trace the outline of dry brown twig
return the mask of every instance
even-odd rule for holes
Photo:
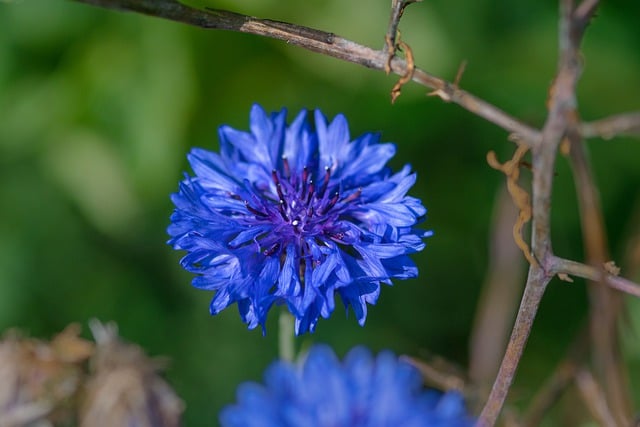
[[[551,194],[554,166],[559,146],[569,131],[577,104],[575,90],[581,71],[579,47],[585,28],[597,5],[597,0],[586,0],[576,7],[572,0],[560,0],[559,36],[559,51],[558,70],[549,94],[548,113],[540,142],[532,147],[532,170],[533,174],[532,195],[532,215],[533,219],[531,245],[534,258],[542,265],[531,264],[525,289],[510,341],[497,377],[477,425],[483,427],[495,425],[514,377],[541,300],[552,273],[546,268],[549,260],[553,255],[551,243],[550,220]]]
[[[552,255],[548,260],[547,267],[552,274],[563,274],[570,275],[590,280],[607,286],[632,296],[640,297],[640,286],[634,282],[618,275],[607,272],[607,268],[606,264],[601,266],[600,268],[569,260],[560,258]]]
[[[462,61],[457,71],[454,81],[449,85],[445,87],[435,89],[427,94],[427,96],[435,96],[439,97],[442,101],[447,102],[452,102],[452,95],[461,90],[459,84],[467,65],[467,60]]]
[[[399,36],[399,30],[398,30],[400,21],[405,9],[410,4],[420,2],[423,0],[392,0],[392,4],[389,23],[387,32],[385,36],[385,46],[388,57],[384,69],[387,76],[391,71],[391,62],[396,52],[398,46],[396,40]]]
[[[590,138],[599,137],[607,140],[619,136],[640,136],[640,112],[631,112],[612,116],[602,119],[590,122],[584,122],[580,124],[579,131],[584,138]]]
[[[489,261],[485,279],[480,287],[481,291],[472,325],[471,335],[469,341],[469,355],[468,376],[478,391],[486,395],[498,371],[500,361],[507,343],[524,284],[525,265],[513,237],[513,225],[517,220],[519,211],[507,189],[505,184],[499,191],[494,204],[494,211],[492,215],[490,236],[488,240],[489,252]]]
[[[608,404],[617,423],[621,425],[628,425],[631,418],[631,401],[626,371],[621,352],[619,337],[618,319],[622,302],[621,295],[612,289],[597,282],[589,281],[588,290],[590,305],[589,309],[592,344],[591,349],[595,379],[600,382],[605,392]],[[569,148],[568,158],[572,168],[579,209],[585,255],[588,264],[602,269],[610,259],[608,244],[598,187],[594,177],[580,130],[580,121],[574,94],[571,105],[565,110],[565,139]],[[580,40],[598,4],[598,0],[584,0],[576,7],[567,23],[567,43],[563,54],[568,70],[578,77],[581,71],[581,58],[578,51]]]
[[[426,361],[405,355],[400,357],[400,359],[408,362],[416,367],[420,372],[424,380],[428,385],[445,391],[454,390],[463,391],[466,386],[466,380],[452,369],[444,369],[449,367],[440,367],[433,363],[429,363]]]
[[[626,228],[627,241],[625,245],[624,252],[623,264],[625,271],[627,277],[636,278],[640,275],[640,198],[637,198],[630,221]]]
[[[535,427],[539,425],[548,411],[555,405],[560,397],[572,383],[579,368],[584,362],[588,346],[588,335],[585,327],[576,337],[570,346],[566,355],[556,367],[553,372],[531,401],[522,418],[521,427]]]
[[[227,30],[253,34],[284,41],[291,45],[295,45],[314,52],[377,70],[384,71],[388,62],[389,56],[387,49],[375,50],[346,39],[332,33],[284,22],[258,18],[218,9],[201,10],[183,4],[175,0],[75,0],[75,1],[115,10],[135,12],[183,23],[207,29]],[[456,87],[451,83],[416,67],[413,73],[412,80],[416,83],[434,90],[439,90],[452,102],[517,136],[521,144],[532,145],[541,138],[539,131],[511,116],[495,106],[467,92]],[[393,57],[389,65],[391,72],[403,76],[407,74],[407,62],[401,58]]]
[[[522,418],[521,427],[533,427],[538,426],[549,409],[556,403],[560,396],[571,383],[576,380],[579,369],[583,365],[588,354],[589,334],[588,327],[584,327],[577,335],[569,349],[567,355],[558,365],[553,373],[536,395]],[[620,289],[632,295],[640,297],[640,287],[622,278],[617,277],[621,269],[612,261],[607,262],[600,269],[576,262],[553,257],[548,265],[551,271],[565,271],[557,276],[564,275],[569,278],[568,273],[584,278],[588,278],[598,283],[605,281],[613,281],[608,285],[615,289],[621,288],[620,284],[627,282],[628,286]],[[595,408],[602,404],[608,413],[610,413],[606,402],[590,405]],[[600,389],[599,385],[591,378],[596,388]],[[592,410],[592,414],[600,420],[600,415],[595,415]],[[583,378],[583,390],[586,385]]]
[[[591,373],[587,368],[583,368],[577,372],[575,379],[578,389],[590,413],[600,426],[605,427],[618,427],[613,414],[607,405],[607,400],[602,389]]]

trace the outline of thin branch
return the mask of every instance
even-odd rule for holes
[[[597,379],[602,382],[610,408],[617,422],[622,425],[628,424],[631,411],[631,400],[619,343],[618,328],[618,315],[622,297],[610,289],[592,281],[588,288],[590,304],[590,323],[595,374]],[[569,157],[573,172],[577,195],[586,256],[589,265],[603,266],[609,258],[607,238],[597,184],[594,179],[579,128],[579,117],[575,104],[575,88],[574,91],[574,107],[566,111],[566,140],[569,145]],[[573,11],[571,19],[567,22],[567,37],[564,56],[567,64],[574,72],[577,79],[581,71],[581,60],[579,48],[582,37],[598,5],[598,0],[583,0],[579,6]],[[568,8],[572,7],[573,0],[564,0]]]
[[[428,386],[438,388],[436,389],[447,391],[451,390],[464,391],[466,384],[465,378],[449,370],[440,369],[433,364],[419,359],[404,355],[399,358],[415,366],[420,372],[425,382]]]
[[[585,367],[576,374],[576,384],[580,393],[584,400],[588,409],[598,425],[605,427],[618,427],[613,416],[607,405],[607,401],[603,392],[591,373]]]
[[[386,50],[375,50],[343,38],[331,33],[284,22],[258,18],[218,9],[199,10],[182,4],[175,0],[74,0],[78,2],[111,9],[136,12],[203,28],[227,30],[253,34],[285,41],[289,44],[295,45],[314,52],[384,72],[388,57]],[[539,132],[496,107],[447,81],[416,68],[413,74],[413,81],[421,85],[437,91],[443,100],[455,103],[474,114],[510,132],[519,143],[530,146],[536,143],[540,138]],[[403,77],[408,72],[407,61],[395,57],[391,62],[391,71]]]
[[[600,137],[604,139],[611,139],[617,136],[633,136],[640,137],[640,112],[630,112],[616,115],[590,122],[583,122],[580,126],[580,133],[585,138],[589,138]]]
[[[392,0],[392,5],[391,10],[390,19],[387,32],[387,37],[394,45],[397,36],[400,19],[402,16],[406,7],[410,4],[420,2],[423,0]]]
[[[625,293],[638,297],[640,297],[640,285],[639,285],[632,281],[622,277],[610,275],[606,275],[604,279],[605,283],[612,288]]]
[[[634,212],[629,223],[626,227],[627,242],[625,246],[624,253],[625,253],[622,264],[625,271],[626,276],[634,279],[640,275],[640,198],[638,198],[635,203],[635,207],[631,210]]]
[[[604,268],[599,268],[574,261],[554,256],[549,259],[548,267],[550,272],[557,274],[567,274],[593,281],[594,282],[603,283],[614,289],[628,294],[633,296],[640,297],[640,285],[632,281],[622,277],[605,272]]]
[[[627,379],[628,375],[625,371],[619,344],[618,321],[622,300],[619,294],[595,281],[589,281],[588,288],[590,307],[589,313],[592,339],[592,352],[594,360],[594,370],[596,377],[602,384],[607,396],[609,405],[615,417],[622,426],[628,424],[631,411],[631,406]],[[570,145],[570,162],[572,167],[577,195],[587,263],[594,266],[603,266],[610,257],[599,194],[587,156],[584,144],[577,130],[577,115],[572,115],[567,138]]]
[[[482,287],[482,292],[477,307],[469,344],[469,377],[474,384],[482,389],[489,387],[498,370],[500,359],[506,348],[511,326],[515,315],[524,283],[525,264],[513,238],[513,226],[518,216],[518,210],[505,188],[501,188],[495,201],[489,244],[489,266]]]
[[[542,139],[531,147],[533,179],[532,188],[532,229],[531,246],[533,255],[539,264],[531,264],[523,298],[510,340],[498,374],[488,399],[477,423],[478,427],[486,427],[495,425],[511,385],[535,318],[541,300],[551,276],[542,267],[552,255],[550,221],[552,184],[558,148],[568,130],[568,118],[575,113],[576,105],[575,89],[581,70],[579,51],[579,44],[589,19],[598,1],[586,0],[576,10],[572,0],[560,0],[559,36],[558,38],[559,50],[558,71],[550,90],[548,116],[542,131]]]
[[[387,63],[385,66],[385,71],[388,75],[391,71],[390,67],[390,63],[396,52],[397,46],[396,38],[399,37],[399,31],[398,29],[400,21],[406,7],[410,4],[418,2],[423,0],[392,0],[391,13],[387,32],[385,36],[385,46],[388,57]]]
[[[579,33],[576,34],[576,46],[578,46],[582,37],[582,34],[591,20],[594,15],[599,3],[599,0],[583,0],[575,9],[571,21],[574,28],[578,29]]]
[[[580,365],[584,363],[585,358],[588,345],[588,332],[587,328],[583,328],[574,339],[568,350],[566,355],[557,366],[552,374],[533,398],[523,417],[520,427],[536,427],[541,423],[545,415],[554,405],[558,401],[562,394],[573,381]]]
[[[539,266],[530,266],[529,274],[520,306],[511,336],[497,376],[488,399],[477,422],[475,427],[489,427],[494,425],[501,411],[513,380],[527,341],[541,301],[550,278]]]

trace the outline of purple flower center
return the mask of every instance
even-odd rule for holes
[[[292,171],[287,158],[283,158],[281,171],[274,169],[271,174],[271,183],[260,188],[258,192],[252,192],[250,198],[243,201],[249,214],[245,219],[251,226],[268,225],[271,229],[256,238],[265,256],[272,256],[280,253],[281,249],[291,242],[295,242],[304,254],[307,239],[313,239],[321,245],[328,238],[341,244],[345,234],[344,227],[340,225],[339,219],[349,204],[360,197],[361,189],[359,188],[342,198],[337,184],[331,182],[331,168],[327,166],[321,178],[317,184],[309,167],[305,166],[299,173]]]

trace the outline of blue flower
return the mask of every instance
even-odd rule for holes
[[[328,346],[320,345],[312,347],[306,358],[296,365],[280,361],[269,367],[265,375],[265,385],[246,383],[240,386],[237,393],[238,403],[223,409],[219,418],[223,427],[462,427],[472,427],[474,420],[466,413],[462,397],[455,392],[442,393],[434,390],[421,389],[421,376],[415,368],[407,363],[399,360],[390,352],[382,352],[374,359],[369,351],[361,347],[353,348],[342,364]]]
[[[414,228],[427,212],[418,199],[405,195],[416,179],[408,165],[393,175],[385,165],[395,153],[395,145],[379,142],[379,135],[367,133],[351,141],[346,118],[339,114],[330,124],[319,110],[315,112],[313,129],[304,110],[287,127],[285,110],[269,115],[258,105],[253,105],[250,116],[250,132],[243,132],[224,125],[219,129],[220,155],[197,147],[187,157],[196,176],[186,176],[172,198],[175,208],[168,231],[171,238],[168,243],[176,249],[188,251],[180,262],[185,269],[197,274],[192,283],[197,288],[216,291],[209,307],[211,314],[216,314],[233,303],[237,303],[242,319],[251,328],[265,324],[268,311],[275,304],[285,304],[296,319],[296,335],[314,329],[320,316],[328,318],[335,308],[335,293],[339,295],[346,307],[351,306],[361,326],[365,322],[368,304],[374,304],[378,299],[381,283],[391,284],[391,280],[417,277],[417,268],[407,255],[424,249],[423,238],[431,234]]]

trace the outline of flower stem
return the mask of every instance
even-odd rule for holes
[[[278,342],[279,356],[281,360],[292,362],[294,360],[295,352],[294,337],[295,339],[294,330],[294,318],[285,307],[281,311],[279,317],[279,333]]]
[[[494,426],[501,411],[514,378],[543,295],[550,278],[540,266],[531,266],[520,307],[510,339],[496,379],[488,399],[477,422],[475,427],[490,427]]]

